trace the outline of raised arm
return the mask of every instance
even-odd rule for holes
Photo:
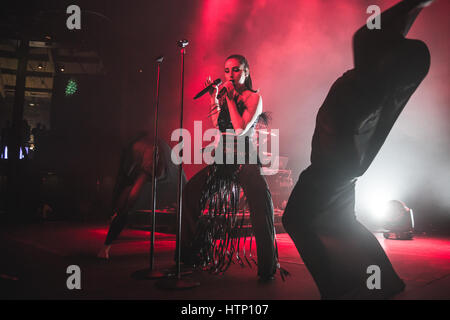
[[[235,131],[236,135],[243,135],[247,133],[262,112],[262,99],[259,94],[248,91],[247,90],[246,95],[238,97],[244,101],[247,108],[246,108],[241,116],[238,111],[236,104],[234,100],[227,97],[227,102],[231,120],[233,127]]]
[[[217,97],[218,95],[218,86],[214,86],[214,91],[210,93],[209,115],[213,124],[216,129],[218,125],[219,124],[217,124],[220,111],[219,101]],[[205,87],[209,86],[212,82],[210,75],[205,82]]]

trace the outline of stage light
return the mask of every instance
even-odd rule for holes
[[[19,159],[24,159],[26,155],[30,154],[29,153],[29,148],[25,146],[23,151],[22,147],[19,147]],[[8,148],[9,147],[5,146],[0,156],[0,160],[1,159],[7,160],[8,158]]]
[[[4,160],[8,159],[8,148],[6,145],[2,151],[1,157],[0,158],[2,159],[6,159]]]
[[[66,86],[65,93],[66,96],[71,96],[76,93],[78,89],[78,85],[75,79],[69,79]]]
[[[371,213],[374,218],[378,221],[384,221],[386,213],[387,206],[387,202],[389,198],[387,192],[383,192],[382,190],[378,190],[378,192],[374,192],[370,195],[370,199],[367,200],[368,208],[370,208]]]
[[[413,210],[407,207],[402,201],[396,200],[390,200],[386,205],[383,226],[386,230],[382,235],[387,239],[406,240],[410,240],[413,238],[414,224]]]

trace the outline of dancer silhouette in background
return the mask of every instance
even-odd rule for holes
[[[117,238],[127,223],[129,211],[132,209],[141,194],[142,189],[145,184],[152,181],[153,169],[153,152],[154,138],[143,132],[131,141],[123,150],[121,157],[119,169],[113,193],[113,209],[114,215],[103,247],[98,254],[98,257],[108,259],[111,245]],[[178,168],[171,160],[171,151],[169,146],[163,140],[159,139],[157,145],[158,150],[156,174],[157,180],[157,208],[171,206],[175,206],[177,200],[178,172]],[[183,186],[186,182],[186,178],[183,172],[182,181]],[[151,194],[148,194],[149,204],[150,207]]]
[[[379,299],[388,298],[402,291],[405,285],[395,272],[387,256],[375,237],[356,220],[354,207],[355,203],[355,184],[358,177],[364,174],[383,144],[395,122],[411,96],[427,74],[430,63],[430,56],[427,47],[422,41],[405,38],[418,13],[432,1],[407,0],[399,3],[381,14],[381,30],[369,30],[365,25],[356,32],[353,39],[354,69],[348,71],[333,84],[317,115],[315,130],[312,141],[311,165],[302,172],[289,200],[283,216],[283,225],[293,240],[303,260],[319,289],[322,299]],[[369,290],[367,284],[368,277],[367,268],[372,265],[379,266],[381,273],[381,289]]]

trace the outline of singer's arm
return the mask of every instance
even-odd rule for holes
[[[210,94],[209,116],[215,128],[217,128],[218,119],[220,111],[220,109],[218,97],[218,83],[221,82],[220,79],[216,79],[217,84],[215,86],[210,77],[209,75],[207,79],[205,82],[205,88],[211,85],[213,85],[213,90],[209,92]]]
[[[239,98],[244,100],[247,108],[240,117],[236,104],[232,98],[226,97],[230,116],[233,127],[235,131],[236,135],[242,135],[246,134],[262,112],[262,98],[259,94],[247,91],[247,95],[243,96]]]
[[[210,101],[210,112],[209,112],[211,120],[215,128],[217,128],[218,119],[220,111],[219,100],[218,102],[217,96],[211,96]]]

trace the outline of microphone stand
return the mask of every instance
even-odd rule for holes
[[[180,263],[181,257],[181,233],[182,211],[182,161],[180,160],[178,176],[178,191],[177,226],[176,249],[176,272],[175,277],[159,280],[156,284],[156,286],[162,289],[169,289],[176,290],[193,288],[198,286],[201,284],[190,279],[182,279],[181,267]],[[178,45],[181,49],[181,93],[180,129],[183,129],[183,114],[184,108],[183,104],[184,90],[184,63],[185,47],[190,43],[184,39],[178,41]],[[181,143],[184,137],[180,136],[179,141]],[[183,156],[183,149],[181,152],[181,160]]]
[[[155,240],[156,220],[156,179],[158,160],[158,124],[159,98],[160,70],[160,66],[164,59],[164,56],[161,56],[156,59],[157,65],[157,72],[156,95],[156,104],[154,120],[154,133],[153,156],[152,186],[152,222],[150,244],[149,269],[142,270],[135,273],[134,276],[141,279],[156,279],[166,277],[166,274],[163,273],[154,269],[154,244]]]

